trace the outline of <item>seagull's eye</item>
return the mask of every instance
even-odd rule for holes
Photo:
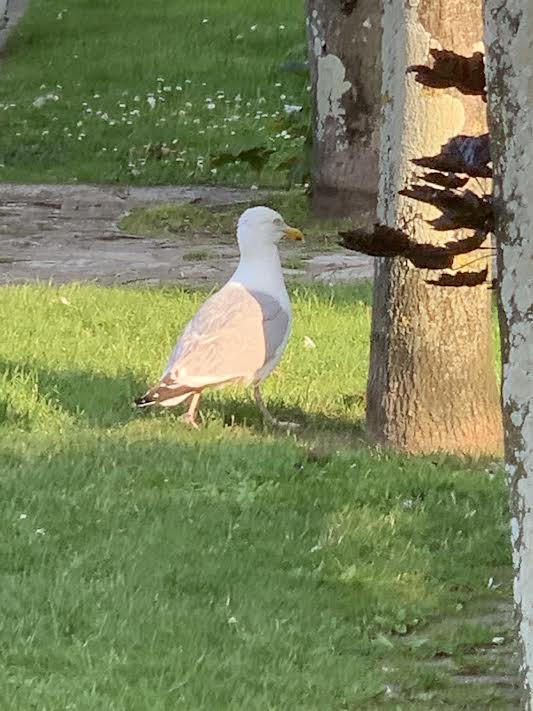
[[[283,220],[280,218],[275,218],[273,221],[274,225],[279,226],[281,226],[283,224]]]

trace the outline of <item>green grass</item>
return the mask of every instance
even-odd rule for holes
[[[120,228],[131,234],[158,237],[177,237],[188,240],[199,236],[216,237],[218,241],[233,243],[238,217],[247,206],[266,205],[280,212],[288,224],[296,226],[305,232],[305,250],[310,251],[339,251],[339,230],[346,229],[354,225],[354,220],[348,219],[316,218],[310,209],[309,198],[305,191],[293,189],[289,191],[271,193],[269,196],[245,203],[211,207],[189,203],[181,204],[159,204],[153,207],[139,208],[124,216],[120,222]]]
[[[194,2],[159,0],[32,0],[26,18],[13,30],[0,74],[0,179],[15,181],[78,181],[153,184],[182,182],[285,185],[286,172],[275,169],[286,159],[300,154],[303,140],[285,112],[287,103],[307,107],[307,77],[281,71],[279,67],[292,58],[305,58],[304,2],[231,0],[198,0]],[[236,152],[258,146],[276,150],[262,175],[245,163],[212,168],[211,158],[223,152]]]
[[[4,327],[0,348],[0,654],[0,707],[6,711],[76,709],[82,711],[240,710],[355,711],[361,709],[516,708],[503,689],[490,685],[459,685],[452,668],[440,663],[443,653],[461,669],[471,660],[481,675],[490,663],[482,656],[491,634],[474,621],[481,604],[489,608],[509,594],[509,562],[505,484],[497,466],[442,457],[420,458],[399,457],[366,449],[362,427],[369,330],[369,284],[334,289],[294,288],[295,330],[277,376],[268,380],[265,394],[275,413],[304,423],[297,437],[263,432],[255,409],[241,390],[220,391],[204,398],[202,430],[188,431],[173,413],[137,413],[129,404],[158,375],[177,332],[199,303],[202,294],[173,289],[11,287],[0,290],[0,318]],[[504,585],[488,592],[489,577]],[[316,349],[305,348],[305,335],[314,339]]]

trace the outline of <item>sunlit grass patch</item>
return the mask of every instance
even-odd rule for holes
[[[273,411],[300,419],[304,427],[298,436],[264,431],[249,395],[237,388],[205,397],[202,430],[190,431],[171,412],[141,413],[132,410],[131,400],[159,375],[176,335],[206,294],[177,288],[11,287],[0,290],[0,315],[4,329],[0,347],[0,454],[1,649],[0,694],[3,709],[20,711],[34,707],[131,711],[188,709],[299,709],[304,710],[384,708],[512,708],[513,695],[495,684],[460,686],[456,674],[476,668],[484,674],[482,651],[492,644],[487,626],[474,618],[510,595],[506,487],[497,465],[445,457],[402,457],[366,448],[362,426],[370,321],[370,284],[341,287],[295,287],[292,291],[295,315],[294,332],[278,373],[267,381],[265,392]],[[506,634],[505,628],[495,622],[494,634]]]

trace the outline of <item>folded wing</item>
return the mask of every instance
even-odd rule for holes
[[[261,371],[276,363],[287,340],[290,324],[290,315],[274,297],[263,293],[251,291],[238,284],[230,283],[206,301],[188,325],[176,346],[161,380],[161,385],[167,389],[180,388],[189,388],[193,391],[232,382],[253,383]]]

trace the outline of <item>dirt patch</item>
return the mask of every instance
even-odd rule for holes
[[[235,241],[219,241],[199,235],[191,244],[190,235],[175,236],[171,239],[130,235],[117,226],[122,216],[134,209],[162,203],[188,203],[211,205],[228,205],[255,200],[262,194],[255,191],[214,187],[167,187],[147,188],[80,185],[38,185],[30,186],[5,184],[0,187],[0,284],[25,283],[37,281],[51,281],[55,283],[94,281],[103,284],[125,284],[139,282],[153,284],[176,283],[193,286],[224,282],[236,266],[238,255]],[[370,277],[373,271],[372,258],[344,253],[339,247],[339,253],[321,254],[303,262],[300,269],[285,269],[287,276],[335,282]],[[283,256],[291,257],[293,250],[285,249]]]

